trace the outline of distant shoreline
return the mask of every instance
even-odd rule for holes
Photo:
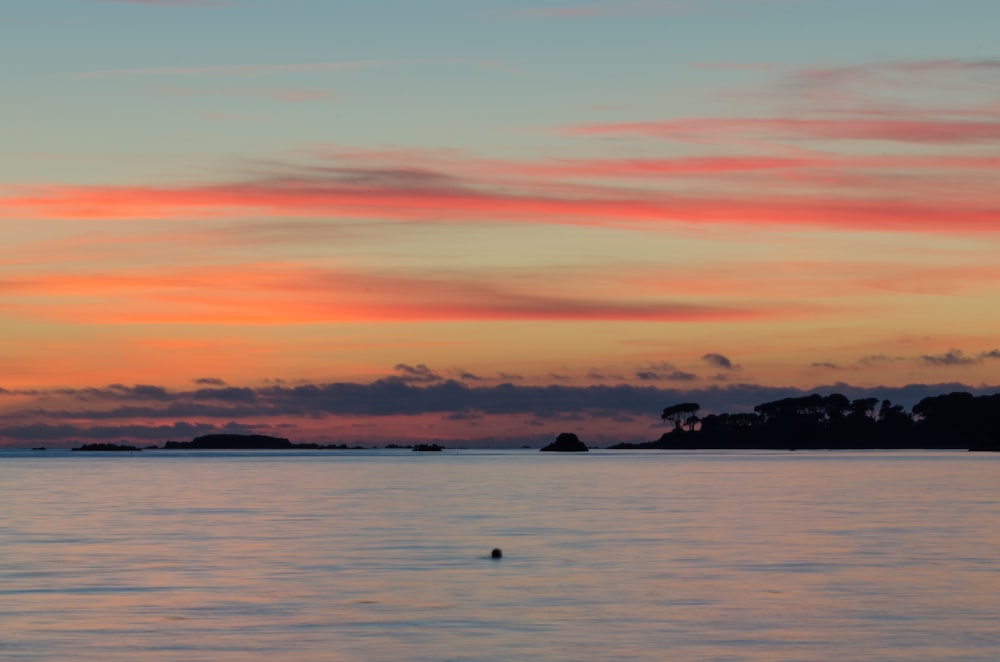
[[[166,441],[162,447],[156,446],[137,447],[129,444],[97,443],[83,445],[69,450],[87,452],[136,452],[146,450],[161,450],[165,451],[182,450],[345,450],[369,450],[371,448],[357,445],[338,444],[294,443],[288,439],[264,435],[214,434],[195,438],[189,442],[173,441]],[[399,447],[391,444],[391,447],[419,450],[427,450],[425,445]],[[435,450],[440,450],[444,447],[437,446]]]
[[[815,394],[772,401],[755,406],[753,412],[709,414],[699,418],[700,404],[685,402],[665,407],[660,418],[674,427],[655,441],[618,443],[606,447],[610,450],[966,450],[980,452],[1000,452],[1000,394],[975,396],[966,391],[924,398],[909,412],[887,400],[872,397],[850,400],[841,394]],[[294,443],[285,438],[254,434],[209,434],[187,442],[166,441],[163,450],[361,450],[366,447],[341,444]],[[541,450],[586,451],[587,447],[572,433],[561,433],[555,442]],[[94,443],[71,449],[81,451],[136,452],[144,449],[127,444]],[[437,444],[420,443],[406,446],[391,444],[385,448],[406,448],[419,451],[438,451],[446,448]],[[156,446],[145,448],[161,450]]]

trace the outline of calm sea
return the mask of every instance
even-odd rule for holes
[[[541,454],[536,451],[415,453],[404,451],[70,453],[0,451],[0,660],[360,661],[443,660],[998,660],[1000,652],[1000,455],[956,452],[790,452],[784,453],[599,451],[581,455]],[[488,558],[493,547],[503,548],[502,560]]]

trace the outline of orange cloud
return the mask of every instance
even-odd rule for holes
[[[486,280],[448,279],[406,274],[395,276],[273,265],[253,264],[191,270],[169,269],[114,274],[88,273],[61,274],[0,280],[0,290],[10,301],[7,311],[22,318],[88,324],[184,323],[189,324],[302,324],[340,322],[526,320],[616,320],[695,321],[754,319],[793,314],[778,307],[708,303],[662,296],[654,298],[569,297],[546,291],[544,284],[527,293]],[[794,314],[804,313],[798,306]]]
[[[648,296],[665,295],[670,292],[680,292],[702,299],[809,301],[819,299],[828,304],[846,298],[862,299],[872,297],[882,300],[885,292],[924,295],[952,295],[995,290],[1000,283],[1000,266],[977,264],[954,266],[884,264],[863,262],[805,261],[785,261],[774,260],[761,264],[752,261],[708,264],[695,271],[684,265],[653,270],[631,269],[623,279],[623,285],[628,291]]]

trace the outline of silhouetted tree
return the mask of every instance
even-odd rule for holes
[[[851,408],[851,404],[847,397],[838,393],[834,393],[823,398],[823,408],[827,421],[838,421],[846,417]]]
[[[834,413],[827,422],[826,437],[830,446],[843,447],[865,447],[870,446],[877,436],[875,414],[875,408],[878,403],[878,398],[865,398],[853,400],[838,413]]]
[[[711,414],[701,418],[700,436],[714,444],[727,445],[749,445],[751,437],[760,419],[756,413],[723,413],[721,414]]]
[[[638,444],[620,444],[614,447],[675,449],[724,448],[973,448],[979,450],[1000,450],[1000,394],[977,396],[962,391],[924,398],[909,412],[887,400],[872,397],[849,400],[842,394],[812,394],[767,402],[754,406],[754,413],[712,413],[700,418],[695,414],[701,407],[694,403],[680,403],[663,409],[662,418],[672,424],[673,429],[655,441]]]
[[[675,431],[680,429],[685,420],[700,409],[700,405],[696,403],[681,403],[664,408],[660,419],[671,422]]]
[[[877,436],[880,443],[883,447],[901,447],[914,445],[914,422],[912,416],[900,405],[893,405],[890,400],[884,399],[879,409],[877,424],[878,429]]]
[[[884,399],[881,404],[878,415],[878,419],[880,422],[884,422],[903,417],[910,418],[904,411],[903,407],[900,405],[893,405],[889,399]]]
[[[855,399],[851,403],[851,411],[850,416],[853,418],[868,418],[875,421],[875,408],[879,401],[877,397],[870,397],[868,398]]]
[[[991,440],[1000,430],[1000,394],[976,397],[967,392],[952,392],[952,393],[924,398],[913,407],[918,435],[922,440],[945,439],[958,443],[979,443]]]
[[[758,405],[753,409],[761,416],[761,436],[770,444],[782,446],[799,446],[813,443],[822,436],[824,421],[826,417],[825,398],[818,394],[812,394],[807,396],[787,398]]]

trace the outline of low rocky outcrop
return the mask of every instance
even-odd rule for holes
[[[574,433],[560,433],[554,442],[540,449],[543,452],[589,452],[587,447]]]
[[[125,444],[98,443],[87,444],[71,449],[73,451],[102,452],[130,452],[141,451],[142,449],[137,447]]]

